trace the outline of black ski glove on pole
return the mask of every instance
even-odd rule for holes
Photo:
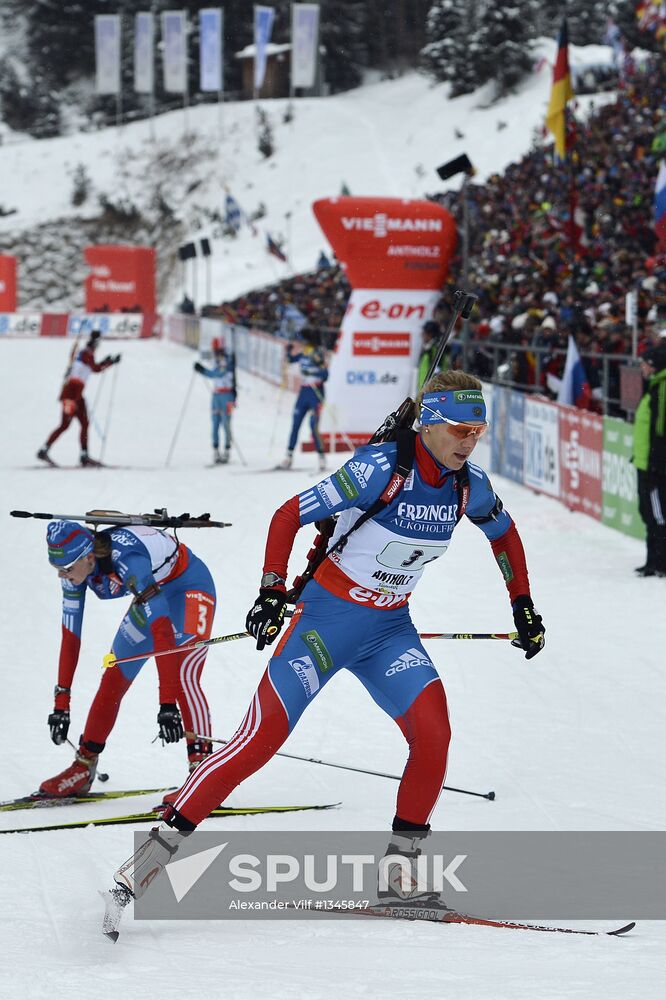
[[[545,629],[543,625],[542,618],[535,609],[532,600],[529,596],[519,596],[512,604],[514,623],[520,638],[512,640],[512,645],[525,650],[525,659],[530,659],[539,653],[545,646]]]
[[[283,625],[286,606],[286,594],[282,590],[270,588],[261,588],[258,596],[246,619],[246,630],[257,640],[256,645],[257,650],[261,650],[267,645],[271,645],[277,637]]]
[[[53,712],[48,717],[48,723],[51,738],[54,744],[59,745],[65,742],[67,738],[70,724],[70,711],[54,708]]]
[[[157,717],[160,738],[167,743],[176,743],[185,735],[179,710],[176,704],[170,704],[166,703],[161,705]]]

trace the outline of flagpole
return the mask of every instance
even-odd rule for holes
[[[578,266],[575,213],[577,206],[577,194],[575,172],[573,143],[569,144],[570,128],[570,112],[567,104],[565,108],[565,132],[566,152],[568,160],[568,189],[569,211],[569,250],[571,265],[572,287],[576,306],[578,303]]]

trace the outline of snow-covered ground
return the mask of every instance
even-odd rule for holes
[[[133,851],[130,827],[1,836],[0,998],[116,997],[227,997],[239,1000],[393,996],[434,1000],[650,999],[664,996],[666,931],[660,923],[641,923],[628,939],[578,938],[385,921],[136,923],[128,919],[118,945],[110,946],[100,933],[101,904],[96,890],[107,888],[113,868]],[[535,599],[547,625],[547,649],[529,664],[509,643],[433,642],[430,648],[447,687],[454,735],[447,780],[453,785],[498,793],[495,802],[444,793],[432,819],[436,829],[503,830],[660,830],[666,821],[663,787],[665,770],[664,581],[634,579],[643,546],[499,477],[495,485],[518,524],[527,550]],[[297,473],[265,473],[283,455],[293,398],[242,373],[235,430],[246,464],[209,469],[208,395],[202,380],[195,381],[170,468],[163,466],[191,377],[192,352],[157,342],[122,344],[122,365],[104,376],[95,417],[103,428],[114,374],[118,377],[105,460],[130,469],[62,471],[38,468],[33,455],[59,417],[57,395],[70,348],[64,341],[0,342],[0,394],[3,434],[0,464],[0,602],[5,618],[2,682],[5,702],[0,725],[3,799],[28,792],[71,761],[71,749],[52,746],[46,726],[56,674],[60,626],[60,587],[45,558],[45,522],[9,519],[7,511],[17,508],[74,514],[99,506],[137,512],[167,506],[172,513],[209,511],[234,527],[187,536],[214,572],[220,600],[214,633],[240,630],[256,592],[267,524],[274,507],[315,479],[313,455],[299,456]],[[394,815],[395,782],[276,758],[233,794],[233,805],[343,801],[338,811],[209,821],[210,829],[385,829]],[[445,559],[429,572],[412,600],[415,623],[426,630],[507,630],[512,624],[505,588],[483,535],[465,522]],[[285,748],[289,752],[394,772],[401,770],[406,754],[401,736],[352,678],[341,673],[307,712]],[[102,762],[111,789],[180,783],[185,774],[184,749],[154,744],[156,702],[155,667],[149,662],[127,697]],[[211,649],[204,676],[218,736],[234,732],[268,659],[247,640]],[[71,736],[76,740],[98,682],[101,661],[121,615],[117,605],[90,599],[87,605],[82,657],[74,689]],[[58,809],[61,820],[118,813],[117,804]],[[52,812],[2,814],[0,828],[44,823]],[[73,428],[52,450],[56,461],[75,462],[79,452]],[[299,538],[292,568],[298,570],[312,535],[306,529]],[[147,804],[146,799],[123,802],[131,812]],[[99,438],[91,431],[91,452],[99,455]],[[93,401],[100,379],[93,379],[87,397]]]
[[[542,132],[551,87],[555,40],[541,39],[535,51],[535,71],[522,82],[517,93],[492,104],[492,85],[450,101],[447,87],[413,71],[393,81],[381,81],[325,99],[300,99],[294,103],[294,121],[284,123],[287,100],[261,101],[273,131],[275,153],[267,160],[258,151],[254,102],[246,101],[204,106],[164,114],[155,120],[153,134],[149,121],[52,139],[0,145],[1,203],[17,212],[0,220],[0,234],[77,214],[88,218],[99,214],[99,194],[148,210],[157,193],[170,204],[194,238],[210,237],[212,246],[209,298],[205,266],[199,261],[196,294],[191,269],[185,282],[198,305],[226,300],[295,273],[312,270],[326,242],[310,208],[315,199],[339,195],[345,183],[352,194],[417,198],[451,187],[460,189],[460,175],[442,183],[435,167],[464,152],[470,156],[480,182],[523,156]],[[208,222],[206,212],[224,212],[225,193],[230,192],[246,214],[252,214],[263,204],[267,213],[252,228],[244,225],[236,239],[216,238],[217,226]],[[570,47],[571,65],[596,65],[610,62],[611,50],[605,46]],[[90,195],[78,210],[72,207],[73,176],[78,165],[83,165],[90,180]],[[266,234],[282,241],[290,262],[282,263],[266,252]],[[176,274],[162,308],[177,304],[183,295],[180,275]],[[613,93],[579,99],[579,113],[584,114],[591,105],[613,100]],[[173,255],[176,247],[162,250]]]

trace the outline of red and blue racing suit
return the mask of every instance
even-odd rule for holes
[[[445,777],[450,731],[446,698],[442,682],[410,618],[408,600],[426,565],[445,554],[458,520],[459,497],[453,472],[439,464],[418,437],[413,467],[403,487],[392,502],[351,534],[342,550],[326,558],[304,590],[290,623],[270,660],[246,715],[231,741],[201,764],[175,798],[174,809],[187,821],[197,825],[234,787],[264,764],[282,745],[302,714],[341,668],[353,673],[380,708],[398,724],[409,746],[409,756],[398,791],[396,815],[403,824],[427,825]],[[332,514],[340,514],[331,545],[381,496],[396,466],[396,444],[361,447],[339,471],[284,503],[274,514],[269,531],[264,569],[286,579],[288,558],[298,529]],[[520,594],[529,595],[529,582],[522,544],[512,519],[499,503],[485,472],[469,462],[469,493],[465,513],[477,522],[490,542],[513,601]]]
[[[101,753],[116,720],[121,701],[145,662],[153,653],[210,637],[216,605],[215,587],[209,569],[191,550],[166,533],[150,527],[114,527],[100,533],[111,541],[111,555],[97,561],[94,572],[79,586],[62,578],[62,636],[58,673],[58,687],[70,689],[79,658],[86,594],[88,589],[103,600],[134,596],[134,600],[121,621],[111,647],[114,657],[141,656],[130,663],[120,664],[105,670],[89,712],[82,737],[83,744],[90,752]],[[203,648],[187,653],[173,653],[156,657],[159,682],[159,700],[161,704],[178,704],[186,732],[209,736],[211,732],[210,711],[200,682],[207,651]],[[69,709],[69,693],[56,695],[55,708]],[[187,739],[190,746],[197,741]]]

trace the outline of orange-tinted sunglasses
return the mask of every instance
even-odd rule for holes
[[[488,429],[488,422],[476,423],[458,422],[442,416],[441,418],[449,427],[450,432],[457,438],[461,440],[471,436],[477,438],[481,438]]]

